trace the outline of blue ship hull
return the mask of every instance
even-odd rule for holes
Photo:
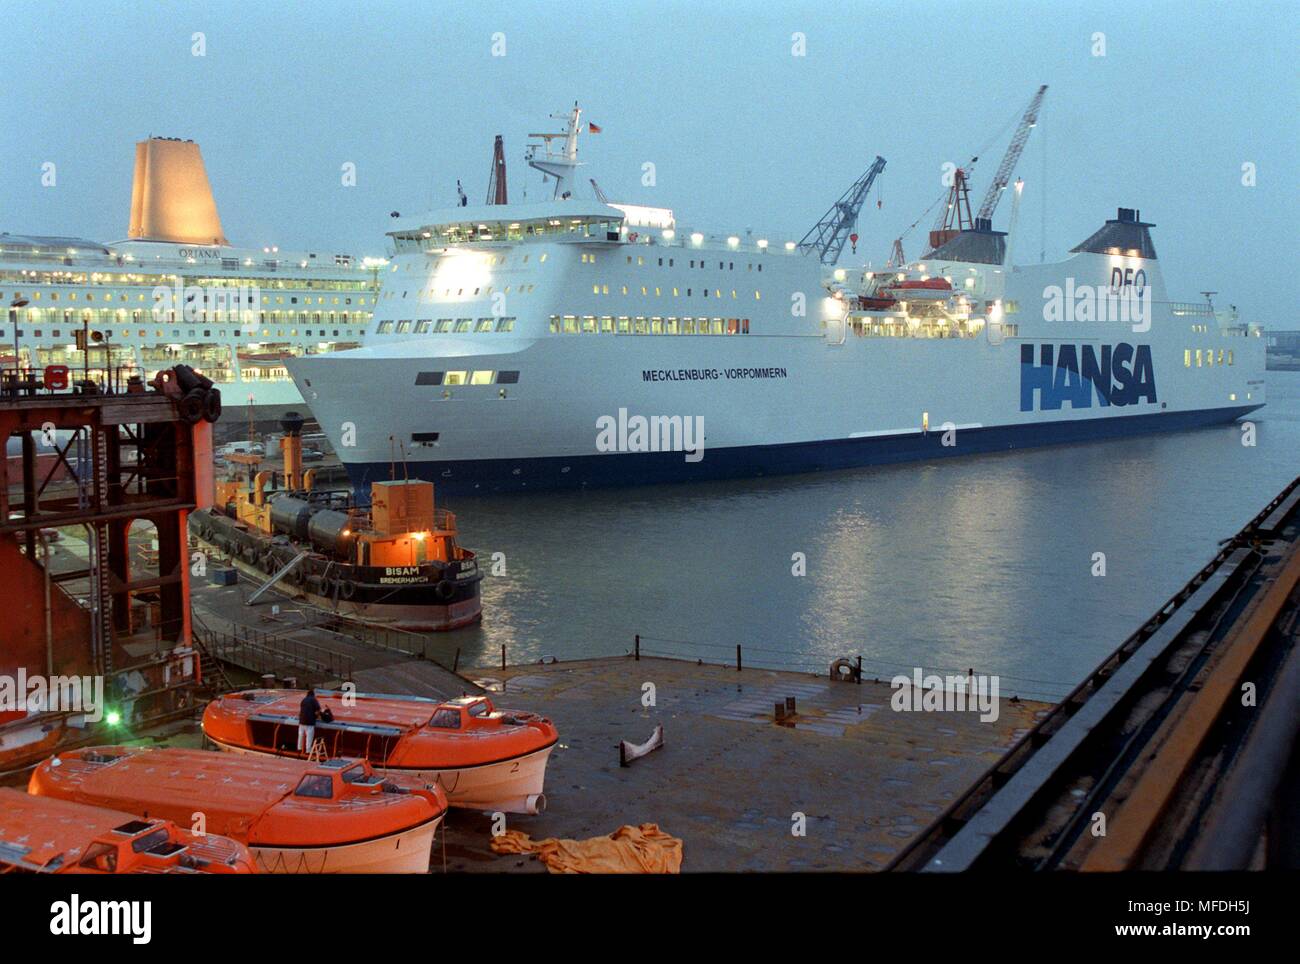
[[[410,462],[397,466],[397,473],[434,482],[440,495],[469,495],[734,479],[830,471],[1060,444],[1086,442],[1201,427],[1233,421],[1263,406],[1248,405],[1183,412],[1049,421],[958,430],[956,446],[942,445],[943,431],[933,430],[926,434],[839,439],[805,443],[706,449],[702,461],[687,462],[682,452],[616,453],[521,459]],[[352,486],[359,492],[368,492],[370,483],[392,479],[394,466],[391,462],[346,464]]]

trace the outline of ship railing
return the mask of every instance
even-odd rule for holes
[[[291,274],[321,275],[354,272],[364,281],[364,276],[374,274],[374,267],[364,267],[358,259],[347,265],[317,260],[306,262],[283,258],[205,258],[201,261],[178,258],[139,258],[90,252],[67,253],[2,250],[0,254],[0,263],[13,262],[80,268],[89,273],[120,271],[146,275],[161,269],[182,269],[192,274],[196,268],[203,267],[222,273],[245,273],[261,271]],[[84,281],[70,277],[66,275],[39,282],[45,284],[84,285]]]
[[[318,645],[246,627],[238,626],[233,633],[207,631],[204,641],[209,653],[215,658],[261,674],[282,675],[285,668],[297,668],[328,679],[352,680],[354,659],[350,654],[340,653]]]
[[[83,394],[115,395],[125,393],[131,376],[144,377],[144,373],[134,364],[107,367],[64,365],[68,370],[67,377],[68,388],[62,389],[49,388],[46,384],[46,368],[55,366],[36,367],[7,365],[0,369],[0,397],[30,397],[54,395]],[[86,391],[86,384],[93,385],[93,392]]]

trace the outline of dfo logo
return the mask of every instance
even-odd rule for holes
[[[1067,400],[1073,409],[1092,408],[1094,394],[1100,407],[1135,405],[1141,400],[1155,404],[1157,396],[1150,346],[1121,343],[1114,346],[1039,344],[1039,361],[1035,365],[1033,344],[1021,344],[1021,411],[1034,411],[1035,392],[1039,393],[1041,410],[1059,410]]]

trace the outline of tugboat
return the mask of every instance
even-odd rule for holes
[[[552,721],[528,712],[496,708],[486,696],[469,696],[443,702],[421,697],[327,692],[316,691],[322,705],[332,711],[331,721],[318,723],[315,732],[329,756],[363,757],[387,775],[400,775],[441,786],[451,806],[466,809],[536,814],[545,810],[544,780],[548,760],[559,738]],[[206,737],[221,749],[234,752],[303,758],[297,747],[297,710],[304,691],[275,689],[245,691],[220,697],[208,704],[201,723]]]
[[[419,480],[393,480],[372,483],[370,508],[357,507],[349,494],[313,491],[314,470],[303,471],[301,432],[304,419],[292,411],[281,420],[284,490],[267,490],[277,473],[258,470],[260,455],[231,455],[234,466],[247,466],[248,478],[217,481],[215,506],[191,513],[189,531],[199,542],[228,556],[242,571],[272,578],[274,589],[318,607],[406,629],[444,631],[468,625],[481,619],[480,572],[474,552],[457,545],[457,522],[453,513],[435,507],[433,483]]]

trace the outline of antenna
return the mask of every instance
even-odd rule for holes
[[[492,165],[485,204],[490,205],[504,205],[508,203],[507,194],[506,165],[502,135],[498,134],[495,138]]]

